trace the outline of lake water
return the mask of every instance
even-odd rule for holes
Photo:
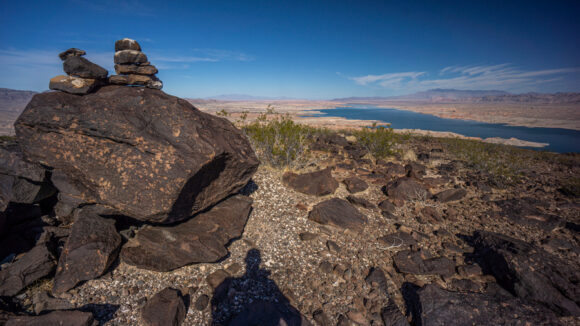
[[[452,132],[467,136],[486,138],[492,137],[509,138],[513,137],[523,140],[544,143],[549,143],[549,146],[536,149],[563,153],[564,152],[580,152],[580,131],[557,128],[534,128],[485,123],[467,120],[449,119],[440,118],[435,116],[402,110],[381,108],[357,105],[357,106],[320,110],[322,116],[341,117],[349,119],[372,120],[378,120],[387,123],[391,123],[391,127],[395,129],[416,129]]]

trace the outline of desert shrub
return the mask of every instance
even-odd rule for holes
[[[12,141],[16,139],[15,136],[0,135],[0,141]]]
[[[258,155],[264,163],[276,167],[282,167],[287,166],[292,167],[304,161],[308,155],[308,146],[312,141],[318,129],[296,123],[291,118],[288,114],[284,115],[280,115],[275,112],[273,108],[269,107],[265,113],[261,115],[253,122],[242,126],[243,131],[247,135]]]
[[[395,153],[394,146],[398,139],[404,137],[396,135],[390,125],[382,126],[377,126],[373,124],[372,128],[363,128],[352,133],[357,139],[358,143],[365,147],[376,159],[384,158]]]

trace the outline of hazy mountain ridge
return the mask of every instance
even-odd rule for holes
[[[580,93],[569,92],[547,93],[534,93],[512,94],[508,92],[497,90],[466,90],[444,89],[431,89],[433,90],[424,91],[406,95],[386,97],[353,97],[332,99],[333,101],[344,102],[376,102],[399,101],[411,101],[430,102],[434,103],[441,102],[452,102],[483,103],[487,102],[494,103],[533,103],[556,104],[580,104]]]
[[[30,100],[37,92],[32,91],[20,90],[16,90],[4,88],[0,88],[0,111],[5,112],[21,112]]]

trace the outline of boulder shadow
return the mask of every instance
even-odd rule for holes
[[[279,325],[283,324],[288,326],[303,325],[304,320],[298,310],[292,306],[273,280],[269,279],[270,271],[260,268],[261,260],[260,250],[255,249],[249,250],[245,259],[246,271],[241,277],[229,277],[219,284],[214,291],[211,303],[212,320],[211,325]]]

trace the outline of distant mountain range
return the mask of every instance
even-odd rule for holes
[[[222,94],[224,95],[220,95],[209,97],[203,99],[210,100],[233,101],[251,101],[272,100],[292,100],[295,98],[285,97],[273,97],[255,96],[244,94]]]
[[[523,103],[574,104],[580,104],[580,93],[562,93],[562,92],[550,94],[536,93],[512,94],[508,92],[497,90],[467,90],[445,89],[433,89],[407,95],[386,97],[351,97],[334,99],[332,101],[354,103],[360,102],[369,103],[373,103],[395,101],[399,101],[412,102],[410,101],[435,103],[442,102],[459,102],[480,103],[493,102],[502,103],[514,102]]]
[[[15,90],[3,88],[0,88],[0,112],[16,112],[19,114],[31,99],[33,95],[37,94],[37,92],[20,90]]]

